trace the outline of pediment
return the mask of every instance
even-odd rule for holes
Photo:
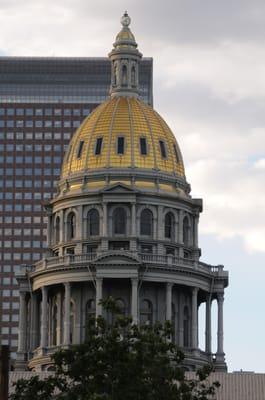
[[[137,256],[129,253],[128,252],[118,251],[112,251],[104,253],[97,257],[94,261],[94,263],[99,264],[119,265],[123,264],[128,266],[129,265],[141,264],[141,263]]]
[[[101,193],[109,193],[107,194],[116,193],[124,193],[133,194],[137,192],[138,191],[125,184],[120,182],[113,184],[102,190]]]

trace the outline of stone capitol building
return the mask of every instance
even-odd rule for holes
[[[99,300],[111,295],[116,300],[125,315],[131,315],[135,324],[142,324],[168,320],[172,321],[174,333],[172,339],[185,352],[185,367],[191,371],[212,361],[216,371],[227,371],[223,346],[223,313],[224,289],[228,284],[228,272],[224,270],[222,265],[212,266],[200,261],[201,250],[198,246],[198,232],[199,216],[202,211],[202,200],[191,198],[190,187],[186,180],[182,156],[175,136],[161,116],[139,98],[138,67],[142,56],[130,28],[130,18],[126,12],[121,19],[122,27],[116,38],[110,57],[112,69],[109,98],[92,112],[77,130],[71,141],[63,162],[57,196],[47,205],[48,225],[48,250],[44,259],[18,273],[20,300],[19,339],[16,366],[17,371],[29,370],[38,372],[52,370],[51,355],[61,347],[84,342],[86,335],[86,322],[91,315],[101,315],[102,309]],[[212,352],[211,305],[215,299],[218,307],[217,352]],[[205,303],[205,328],[205,348],[199,350],[198,343],[199,330],[198,310],[201,303]]]

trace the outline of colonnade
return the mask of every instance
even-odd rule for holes
[[[48,286],[41,287],[41,298],[42,296],[40,315],[41,315],[40,328],[38,329],[39,322],[37,292],[31,293],[31,307],[29,311],[27,299],[30,295],[26,292],[20,292],[20,307],[19,330],[18,352],[25,353],[30,350],[34,351],[39,344],[41,348],[46,348],[49,346],[48,333]],[[71,308],[71,283],[67,282],[63,284],[64,288],[64,297],[62,292],[57,292],[57,304],[56,333],[56,341],[57,345],[70,345],[70,334],[71,324],[70,320]],[[191,289],[191,317],[190,326],[191,342],[189,347],[192,349],[198,349],[198,295],[199,289],[195,287]],[[135,324],[139,324],[139,282],[138,278],[131,278],[130,309],[130,313]],[[217,354],[223,355],[223,308],[224,298],[223,293],[217,293],[218,317],[217,342]],[[211,338],[211,311],[212,297],[208,293],[206,298],[205,333],[205,351],[208,355],[212,353]],[[165,319],[171,321],[172,319],[172,305],[173,283],[167,282],[165,285]],[[96,306],[96,317],[102,314],[102,306],[99,301],[103,296],[103,278],[96,278],[96,296],[95,300]],[[27,329],[28,317],[28,310],[31,314],[30,325]],[[63,324],[61,310],[63,303]],[[38,331],[40,334],[40,339],[38,342]],[[183,342],[178,344],[183,347]],[[63,338],[61,330],[63,327]],[[28,339],[27,335],[31,336]]]

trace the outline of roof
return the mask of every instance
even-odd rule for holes
[[[213,373],[210,380],[212,381],[216,380],[220,382],[221,386],[219,390],[217,395],[216,400],[265,400],[265,374],[259,373]],[[12,393],[12,386],[15,381],[22,378],[27,379],[36,374],[32,372],[11,372],[9,378],[9,392]],[[45,372],[41,372],[37,374],[43,379],[51,373]],[[190,377],[194,377],[194,373],[186,373]]]
[[[105,168],[139,168],[147,170],[154,170],[185,177],[184,168],[181,154],[174,135],[164,120],[152,108],[137,98],[131,97],[120,97],[114,97],[106,101],[94,110],[92,114],[84,121],[73,137],[70,143],[68,152],[64,160],[62,168],[62,178],[66,178],[71,175],[76,173],[80,174]],[[118,155],[117,146],[117,142],[119,137],[124,137],[124,151]],[[146,154],[142,154],[140,147],[140,138],[144,138],[146,142]],[[101,138],[102,142],[99,153],[100,154],[96,154],[96,142]],[[161,148],[161,141],[165,149],[164,157]]]

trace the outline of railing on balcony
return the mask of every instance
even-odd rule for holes
[[[221,265],[213,266],[205,263],[190,259],[172,256],[173,255],[163,255],[144,253],[130,252],[130,254],[134,254],[134,256],[145,264],[150,264],[153,268],[160,267],[158,268],[165,267],[174,269],[177,267],[181,267],[191,269],[196,269],[202,272],[219,274],[223,272],[223,266]],[[81,265],[90,263],[95,260],[99,257],[103,255],[107,255],[109,253],[113,253],[113,251],[103,251],[105,252],[93,253],[71,254],[62,256],[52,257],[47,258],[40,261],[35,264],[35,271],[43,270],[43,269],[55,267],[66,267],[75,264]],[[122,255],[128,254],[128,251],[116,251],[115,249],[115,254],[119,253]]]

